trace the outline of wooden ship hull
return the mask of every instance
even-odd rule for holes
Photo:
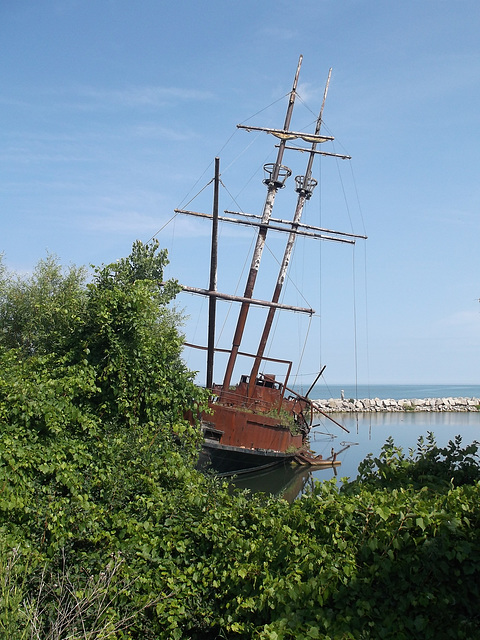
[[[218,472],[225,475],[231,473],[237,474],[276,466],[293,460],[296,452],[303,447],[305,430],[302,411],[300,404],[290,400],[283,401],[281,391],[272,379],[256,385],[255,394],[252,398],[248,398],[248,383],[242,382],[225,394],[222,403],[214,402],[210,404],[211,414],[202,417],[202,425],[205,441],[203,448],[202,462],[208,464]],[[280,423],[278,409],[281,405],[283,414],[285,424]]]
[[[312,454],[308,446],[309,421],[306,416],[311,414],[313,407],[309,401],[299,396],[284,397],[282,384],[276,382],[273,376],[265,376],[257,380],[253,397],[248,396],[248,382],[244,380],[226,394],[221,402],[215,401],[210,403],[210,412],[202,416],[202,428],[204,436],[204,442],[199,460],[199,467],[205,469],[211,468],[218,474],[223,476],[244,474],[287,464],[310,465],[318,468],[337,466],[341,463],[334,454],[327,458]],[[217,388],[219,395],[222,389]]]

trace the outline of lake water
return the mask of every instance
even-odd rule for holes
[[[480,397],[480,384],[460,385],[394,385],[376,384],[329,385],[319,382],[310,393],[309,397],[313,399],[320,399],[341,398],[342,390],[346,399],[352,398],[357,399],[371,398],[390,399],[412,399],[454,397]],[[294,390],[305,394],[309,389],[293,386]]]
[[[344,477],[355,479],[359,463],[370,453],[378,454],[388,437],[392,436],[396,445],[402,447],[407,454],[409,448],[415,448],[418,438],[432,432],[439,446],[444,446],[458,434],[462,436],[462,444],[466,445],[480,440],[480,412],[405,412],[383,413],[339,414],[332,414],[332,417],[348,429],[349,433],[343,431],[324,416],[311,431],[310,442],[312,450],[316,453],[328,458],[332,448],[339,453],[337,458],[341,463],[340,467],[312,471],[301,467],[285,467],[261,474],[235,480],[234,484],[241,488],[283,495],[287,499],[292,500],[301,493],[306,485],[314,480],[327,480],[336,476],[339,481]],[[452,397],[458,394],[449,392],[443,396],[417,396],[401,395],[397,397],[392,394],[385,396],[397,399],[412,397]],[[459,393],[458,397],[478,397],[478,393],[474,395]]]

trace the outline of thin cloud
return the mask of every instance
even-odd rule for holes
[[[471,327],[475,326],[478,328],[480,325],[480,311],[470,311],[464,310],[452,314],[442,320],[442,325],[449,327]]]
[[[258,36],[262,38],[270,39],[277,42],[282,41],[289,41],[299,37],[299,33],[298,30],[286,27],[270,26],[266,26],[258,30]]]
[[[146,235],[153,234],[158,229],[159,223],[158,219],[133,210],[123,210],[101,215],[77,217],[77,225],[83,229],[92,232],[104,232],[119,234],[126,234],[130,236]]]
[[[208,91],[191,88],[155,86],[149,85],[107,89],[91,86],[77,86],[57,88],[45,88],[41,90],[25,91],[20,95],[4,95],[0,97],[0,104],[25,109],[32,109],[37,112],[41,109],[67,109],[85,111],[102,109],[106,110],[124,108],[130,109],[155,108],[177,105],[186,102],[205,102],[213,99],[214,94]]]
[[[154,124],[142,124],[135,126],[132,130],[132,132],[135,136],[149,138],[147,139],[156,138],[160,138],[163,140],[167,140],[179,142],[190,140],[198,135],[184,129],[178,129],[168,128]]]
[[[94,87],[79,87],[76,91],[80,97],[85,98],[98,105],[118,108],[119,105],[129,108],[136,107],[157,107],[175,104],[180,102],[203,101],[212,99],[213,94],[209,91],[176,87],[146,86],[138,86],[107,90]]]
[[[152,216],[143,214],[138,211],[126,209],[126,210],[113,212],[103,215],[80,217],[77,220],[77,225],[85,231],[94,232],[106,232],[110,234],[123,235],[148,238],[158,234],[159,230],[169,223],[170,219],[164,216]],[[178,217],[175,221],[175,236],[184,238],[205,236],[209,237],[210,233],[210,229],[206,226]]]

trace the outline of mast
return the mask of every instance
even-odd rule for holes
[[[317,184],[316,180],[312,179],[312,170],[313,162],[316,152],[317,142],[314,137],[312,144],[306,170],[304,176],[296,176],[296,180],[298,196],[296,208],[293,220],[291,224],[292,229],[289,235],[282,262],[280,268],[275,289],[272,298],[272,302],[278,303],[285,279],[299,225],[306,200],[310,199],[314,189]],[[249,398],[253,395],[255,384],[270,332],[276,311],[276,307],[270,307],[268,313],[254,363],[251,372],[248,392]],[[315,136],[319,135],[322,123],[322,117],[330,81],[332,69],[330,69],[327,80],[320,112],[316,123]]]
[[[217,156],[215,162],[214,193],[214,198],[212,216],[212,233],[211,256],[209,294],[209,314],[208,333],[207,356],[206,387],[212,390],[213,382],[213,373],[215,340],[216,302],[216,297],[214,294],[217,288],[217,273],[218,251],[218,217],[219,209],[218,205],[219,195],[219,180],[220,174],[219,170],[220,162]]]
[[[261,221],[262,225],[268,225],[272,213],[275,197],[278,189],[282,187],[286,179],[292,173],[287,167],[282,167],[282,161],[287,138],[281,138],[280,140],[276,162],[268,167],[271,173],[266,183],[268,189]],[[241,306],[229,359],[227,365],[222,388],[222,394],[226,393],[229,388],[234,367],[243,335],[250,304],[249,302],[244,302]],[[260,226],[250,268],[245,290],[244,297],[248,299],[252,297],[268,229],[267,226]],[[300,69],[303,57],[300,55],[288,104],[283,131],[288,132],[293,111]]]

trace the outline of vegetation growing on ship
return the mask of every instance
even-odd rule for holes
[[[167,257],[157,246],[136,243],[129,258],[97,269],[88,284],[85,269],[64,269],[51,257],[41,262],[31,277],[21,278],[0,269],[0,636],[9,638],[172,639],[260,639],[478,638],[480,590],[480,468],[476,444],[464,447],[459,438],[439,449],[432,435],[407,454],[388,441],[378,457],[366,457],[356,481],[338,488],[334,482],[319,484],[291,506],[282,500],[238,494],[193,470],[200,432],[183,419],[186,410],[205,406],[206,398],[181,360],[182,338],[178,329],[179,318],[167,306],[179,289],[174,281],[160,288]]]
[[[299,431],[296,425],[294,415],[288,411],[282,408],[278,409],[272,409],[264,413],[266,416],[274,418],[280,422],[284,426],[289,427],[292,434],[294,435]]]

